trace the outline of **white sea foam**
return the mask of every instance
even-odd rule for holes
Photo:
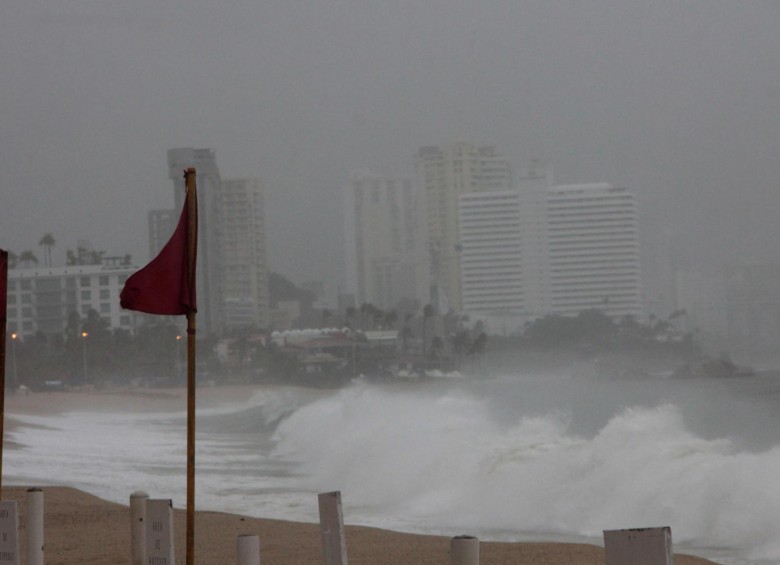
[[[204,411],[198,425],[198,506],[204,508],[294,520],[317,520],[315,492],[342,490],[347,521],[412,531],[471,532],[485,539],[521,539],[530,535],[585,536],[598,543],[603,529],[671,525],[676,547],[730,548],[730,556],[769,561],[780,559],[780,533],[774,525],[780,512],[780,449],[765,441],[758,447],[740,439],[753,429],[738,407],[745,399],[696,411],[690,403],[695,396],[680,388],[657,395],[633,394],[635,405],[616,402],[594,411],[590,422],[562,405],[545,401],[538,381],[504,381],[499,388],[448,381],[444,385],[383,387],[363,383],[336,392],[306,392],[293,388],[261,393],[238,406]],[[7,451],[5,468],[12,484],[69,484],[122,503],[137,488],[178,501],[185,500],[185,414],[107,414],[79,412],[53,417],[27,416],[13,438],[26,447]],[[714,418],[712,411],[721,413],[730,426],[727,434],[706,434],[699,428]],[[754,424],[765,425],[766,409],[754,404]],[[715,403],[705,387],[699,396]],[[570,398],[588,396],[573,390]]]

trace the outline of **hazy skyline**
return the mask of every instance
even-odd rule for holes
[[[420,146],[461,141],[494,145],[516,165],[536,157],[553,166],[556,182],[605,182],[626,186],[638,196],[644,250],[658,250],[667,239],[685,265],[725,263],[733,259],[779,260],[780,138],[780,6],[777,2],[608,0],[588,2],[548,0],[541,1],[361,2],[338,0],[321,5],[289,1],[167,4],[141,0],[130,5],[81,0],[39,0],[0,5],[0,185],[2,192],[0,247],[18,252],[30,248],[40,255],[38,240],[46,232],[54,233],[56,262],[82,237],[113,254],[132,253],[138,263],[147,260],[147,211],[172,206],[173,198],[166,163],[166,149],[185,146],[214,148],[223,178],[259,176],[267,187],[268,249],[271,269],[297,280],[326,279],[331,289],[342,279],[341,191],[352,169],[368,168],[402,177],[413,174],[413,155]],[[653,277],[654,264],[645,264],[645,276]]]

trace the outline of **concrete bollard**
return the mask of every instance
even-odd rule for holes
[[[130,509],[131,565],[146,565],[146,502],[150,497],[145,491],[135,491],[130,496]]]
[[[451,565],[479,565],[480,556],[479,551],[479,541],[477,537],[466,535],[462,535],[451,538]]]
[[[248,534],[238,535],[237,542],[237,565],[260,565],[260,543],[259,536]]]
[[[44,494],[41,488],[31,488],[27,490],[26,501],[27,514],[26,519],[27,541],[27,561],[28,565],[44,565]]]

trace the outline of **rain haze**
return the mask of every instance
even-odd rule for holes
[[[67,266],[69,286],[29,284],[39,269],[15,269],[13,317],[31,324],[7,330],[13,385],[36,384],[31,393],[6,396],[20,408],[3,472],[11,484],[51,484],[53,468],[59,482],[126,505],[128,491],[150,489],[179,503],[185,499],[182,452],[184,363],[182,332],[170,320],[142,325],[114,300],[124,276],[149,260],[149,211],[175,207],[166,151],[173,148],[213,148],[222,179],[259,178],[266,192],[264,214],[251,212],[265,232],[269,269],[300,284],[324,281],[327,299],[286,325],[235,326],[242,332],[273,328],[265,335],[226,334],[198,349],[198,379],[226,385],[198,387],[212,403],[199,413],[199,508],[306,522],[318,520],[313,493],[343,489],[348,522],[417,533],[471,533],[486,540],[550,539],[600,544],[605,529],[671,525],[676,545],[732,565],[780,563],[780,441],[780,375],[776,345],[780,335],[780,221],[780,3],[775,1],[673,0],[285,1],[26,0],[0,3],[0,249],[37,252],[44,233],[55,237],[54,267],[85,239],[109,255],[134,259],[107,277],[96,263],[86,276]],[[407,314],[339,302],[337,315],[330,311],[351,270],[346,237],[358,223],[342,201],[353,170],[370,170],[410,195],[416,157],[425,146],[452,146],[460,142],[493,147],[518,170],[536,158],[554,171],[544,204],[569,195],[579,208],[557,210],[551,224],[577,215],[568,245],[554,257],[630,280],[642,324],[626,313],[616,326],[603,312],[625,298],[625,286],[607,295],[600,279],[583,291],[598,306],[569,317],[540,314],[520,335],[433,306],[440,281],[439,250],[467,256],[456,229],[451,241],[420,238],[412,264],[435,273]],[[687,289],[706,313],[730,315],[749,302],[755,323],[741,336],[768,349],[774,366],[761,366],[756,358],[699,357],[692,321],[684,335],[671,323],[684,309],[640,298],[641,293],[660,295],[681,266],[690,269]],[[50,341],[24,316],[37,295],[78,299],[81,308],[58,318]],[[731,297],[703,290],[712,269],[733,263],[769,266]],[[379,245],[401,233],[371,210],[360,218]],[[604,204],[593,217],[581,211],[605,194],[630,197],[630,214]],[[133,396],[143,408],[111,410],[93,392],[104,384],[121,404]],[[199,293],[239,312],[247,295]],[[528,237],[519,212],[511,250],[544,237]],[[619,246],[631,248],[627,272],[613,267]],[[100,320],[103,311],[116,317],[115,327],[143,331],[109,333]],[[603,255],[581,257],[585,244],[607,241]],[[250,181],[244,189],[258,203],[261,184]],[[231,273],[214,268],[201,272],[228,282]],[[155,414],[145,403],[156,396],[167,403]],[[637,216],[642,254],[641,282],[636,238]],[[53,388],[77,388],[67,394],[36,394]],[[557,281],[594,277],[564,272]],[[566,342],[562,326],[581,331]],[[449,367],[441,359],[445,346],[453,351]],[[73,403],[54,411],[52,399]],[[594,216],[606,220],[589,232]],[[496,262],[491,250],[480,265]],[[747,317],[733,316],[736,330]]]
[[[35,250],[44,232],[55,235],[54,264],[64,264],[65,250],[84,238],[113,255],[131,253],[138,263],[148,258],[147,210],[172,206],[171,184],[167,177],[166,150],[173,147],[213,147],[223,177],[256,176],[266,183],[269,267],[296,280],[326,280],[331,290],[343,277],[340,190],[353,169],[368,168],[392,175],[412,175],[413,156],[420,146],[464,141],[493,145],[515,164],[538,158],[552,166],[556,183],[605,182],[629,187],[639,198],[646,285],[651,284],[659,257],[701,266],[748,259],[778,260],[780,101],[780,6],[776,2],[694,1],[607,1],[359,2],[340,0],[323,4],[300,2],[157,3],[144,0],[128,4],[81,0],[37,0],[0,6],[0,183],[3,200],[0,225],[1,246],[14,251]]]

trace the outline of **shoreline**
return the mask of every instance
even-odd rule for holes
[[[71,487],[47,486],[42,488],[44,492],[45,554],[46,562],[55,565],[85,564],[100,565],[118,565],[130,562],[130,539],[129,506],[107,501]],[[236,538],[243,534],[259,535],[262,562],[277,565],[297,565],[322,562],[321,537],[318,524],[302,523],[209,511],[197,511],[195,522],[195,562],[199,564],[234,563]],[[354,565],[396,565],[400,563],[435,565],[450,565],[450,537],[401,533],[382,529],[346,524],[346,545],[350,563]],[[604,551],[602,547],[587,544],[547,542],[480,542],[480,564],[547,565],[604,565]],[[174,536],[177,562],[183,562],[185,543],[186,513],[184,509],[174,507]],[[24,524],[27,486],[3,487],[3,499],[16,500],[19,506],[20,524]],[[683,554],[674,554],[677,565],[703,565],[716,563],[702,558]],[[20,552],[25,555],[26,541],[23,529],[20,533]]]
[[[102,499],[85,491],[63,486],[44,486],[46,562],[54,564],[114,564],[129,563],[129,505]],[[235,538],[243,533],[260,535],[262,562],[280,565],[322,562],[321,538],[318,524],[266,518],[256,518],[210,510],[198,510],[196,514],[196,562],[206,564],[235,561]],[[6,433],[13,433],[15,416],[55,415],[70,411],[111,412],[116,410],[139,412],[186,412],[186,387],[157,389],[121,389],[102,391],[53,391],[6,395]],[[350,562],[354,564],[391,565],[402,563],[449,565],[449,536],[397,532],[373,527],[350,525],[348,514],[345,518],[347,546]],[[534,540],[514,542],[480,542],[481,564],[501,563],[561,565],[575,563],[584,565],[604,563],[604,547],[585,543]],[[199,386],[196,391],[197,409],[205,409],[227,403],[247,401],[256,392],[272,389],[277,385],[254,384],[250,385]],[[185,508],[174,507],[175,539],[178,563],[184,556]],[[2,488],[3,498],[18,500],[20,513],[20,524],[24,524],[24,501],[27,487],[15,485]],[[680,554],[676,556],[677,565],[701,565],[715,562]],[[10,449],[16,448],[9,437],[5,444]],[[465,532],[451,532],[454,537]]]

